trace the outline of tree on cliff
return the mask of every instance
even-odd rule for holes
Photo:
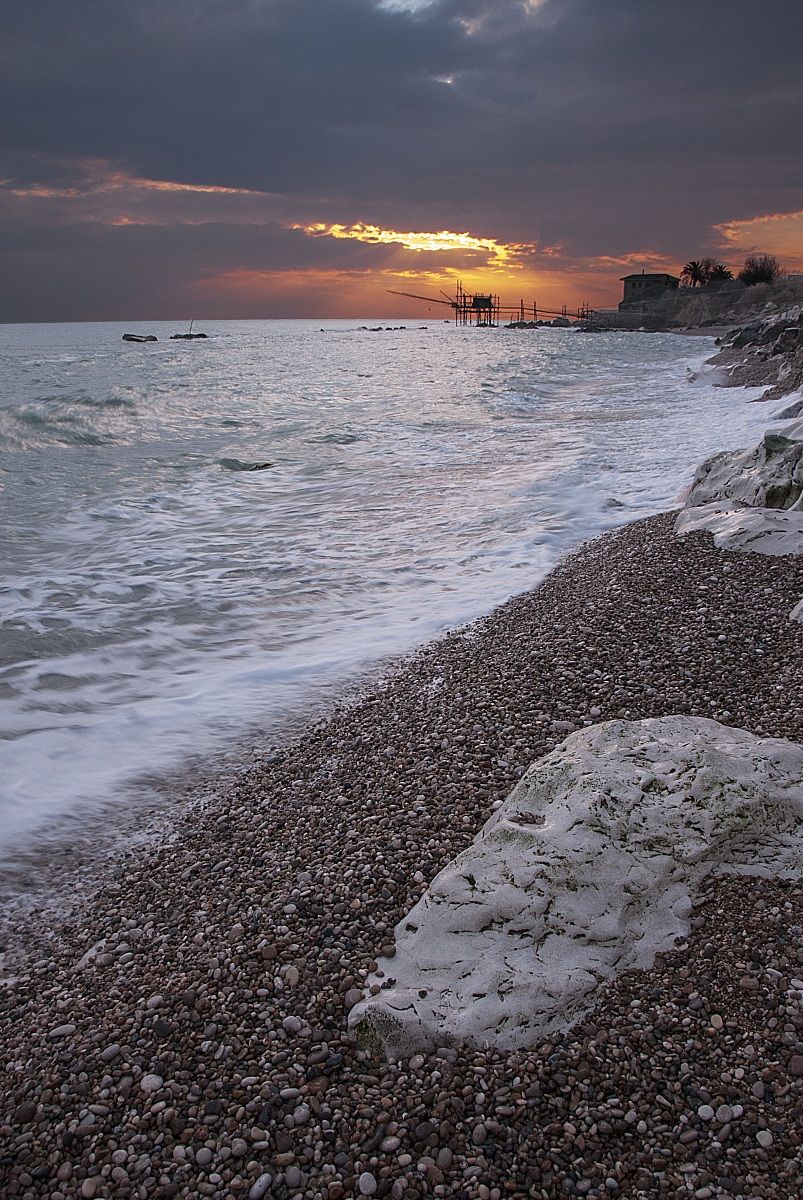
[[[706,281],[703,263],[696,260],[690,260],[684,267],[681,273],[681,279],[685,282],[687,286],[693,287],[702,286]]]
[[[706,279],[708,284],[716,285],[724,283],[733,279],[733,274],[731,270],[722,263],[718,262],[713,265]]]
[[[738,276],[739,280],[747,286],[751,286],[761,283],[774,283],[783,273],[782,268],[775,257],[767,254],[761,255],[751,255],[746,258],[744,265]]]
[[[733,278],[732,272],[722,263],[711,257],[707,257],[701,260],[693,260],[687,263],[681,273],[681,278],[689,287],[705,287],[711,284],[720,284]]]

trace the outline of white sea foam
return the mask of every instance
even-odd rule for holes
[[[571,331],[463,331],[442,325],[373,335],[341,322],[266,322],[212,324],[208,343],[170,343],[158,324],[159,343],[144,348],[120,343],[114,325],[4,327],[0,349],[8,383],[0,403],[3,588],[0,597],[0,854],[47,835],[62,818],[127,801],[126,780],[178,767],[189,755],[211,754],[250,729],[273,729],[316,697],[387,655],[403,651],[537,583],[564,552],[602,529],[672,506],[700,459],[715,450],[753,443],[766,418],[761,406],[745,402],[756,392],[715,388],[698,370],[711,344],[667,335],[607,334],[586,337]]]

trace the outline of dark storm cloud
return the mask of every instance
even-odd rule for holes
[[[644,247],[681,255],[701,250],[714,222],[803,207],[799,52],[803,11],[795,0],[546,0],[538,5],[511,0],[442,0],[411,12],[365,0],[41,0],[5,0],[0,58],[0,104],[6,117],[0,177],[18,189],[31,185],[81,188],[79,160],[105,160],[132,176],[278,193],[285,198],[285,220],[370,221],[401,229],[451,228],[509,239],[564,244],[572,254],[617,254]],[[196,233],[183,238],[182,273],[206,270],[205,258],[239,261],[248,235],[216,224],[204,242]],[[251,239],[284,261],[304,235],[280,236],[280,211],[264,217],[278,226]],[[309,247],[309,261],[321,265],[361,254],[353,241],[340,248],[317,239]],[[63,232],[48,251],[57,256],[66,244]],[[19,211],[6,209],[12,230],[18,229]]]
[[[202,226],[132,226],[120,229],[92,222],[57,228],[35,224],[0,232],[0,257],[5,264],[9,289],[6,313],[0,306],[0,320],[112,319],[167,318],[182,314],[210,317],[220,315],[220,304],[214,293],[205,298],[195,286],[197,281],[240,271],[264,272],[363,270],[382,265],[376,248],[327,240],[318,246],[298,232],[270,231],[254,226],[209,224]],[[283,316],[282,299],[272,305],[268,296],[256,315]],[[235,315],[248,315],[248,303],[234,309]]]

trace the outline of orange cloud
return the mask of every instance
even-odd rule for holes
[[[583,260],[583,270],[592,267],[610,268],[617,270],[623,268],[633,268],[664,271],[671,274],[676,274],[679,270],[677,261],[661,252],[644,250],[645,251],[634,251],[618,256],[594,256]]]
[[[522,253],[534,251],[534,245],[529,243],[501,243],[497,239],[477,237],[467,232],[439,231],[405,232],[382,228],[376,225],[359,222],[349,225],[316,222],[309,224],[291,224],[289,228],[299,230],[312,237],[331,237],[337,239],[352,239],[375,245],[399,245],[414,252],[459,252],[485,255],[488,267],[513,267]]]
[[[741,254],[762,253],[772,254],[779,258],[784,266],[799,269],[803,266],[803,209],[794,212],[766,214],[743,220],[735,220],[719,223],[713,227],[720,236],[723,250]]]
[[[176,193],[183,193],[238,196],[258,196],[267,197],[272,194],[250,189],[227,187],[215,185],[206,185],[179,183],[171,181],[144,179],[139,177],[129,177],[117,174],[114,178],[114,186],[119,179],[119,186],[138,188],[146,190]]]
[[[194,194],[258,196],[268,194],[245,189],[208,185],[187,184],[161,180],[154,180],[133,176],[129,176],[121,172],[113,171],[93,179],[83,187],[48,187],[40,185],[34,185],[27,187],[12,187],[7,189],[12,195],[23,198],[58,198],[71,199],[123,191],[127,193],[137,191]]]
[[[441,294],[454,295],[458,277],[468,292],[500,292],[503,306],[513,308],[522,300],[528,313],[536,303],[540,311],[559,311],[564,304],[572,311],[585,302],[597,307],[617,302],[620,284],[612,283],[610,275],[581,269],[579,263],[571,276],[561,269],[532,271],[526,268],[512,278],[507,288],[494,284],[485,269],[464,272],[452,267],[440,272],[382,269],[231,270],[210,275],[193,283],[190,295],[208,308],[219,297],[227,309],[243,316],[298,314],[323,317],[393,316],[428,319],[451,318],[449,307],[440,305]],[[432,303],[395,295],[390,292],[413,293],[432,297]]]
[[[64,186],[39,184],[19,185],[8,179],[0,181],[0,193],[23,202],[63,201],[62,210],[68,220],[97,222],[110,225],[202,224],[211,220],[263,222],[276,220],[271,208],[277,199],[275,194],[243,188],[146,178],[128,174],[107,160],[83,160],[70,166],[78,181]]]

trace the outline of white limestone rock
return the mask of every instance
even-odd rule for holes
[[[696,473],[684,505],[675,522],[675,532],[680,536],[696,530],[710,531],[717,546],[725,549],[779,555],[803,553],[803,422],[797,421],[785,426],[782,432],[767,431],[759,445],[749,449],[716,454],[701,464]]]
[[[379,961],[379,973],[366,981],[382,989],[353,1007],[348,1020],[367,1041],[378,1041],[390,1057],[450,1041],[506,1047],[525,1045],[570,1027],[595,1004],[594,989],[623,970],[650,966],[657,951],[670,948],[687,933],[693,895],[705,877],[721,871],[795,876],[803,872],[803,747],[787,741],[761,738],[707,719],[677,716],[636,722],[610,721],[572,734],[551,753],[533,765],[469,847],[435,878],[425,895],[395,929],[396,957]]]
[[[782,410],[775,414],[774,420],[784,420],[803,416],[803,395],[798,394],[796,398],[789,396],[786,398],[787,402]]]
[[[713,503],[786,510],[803,510],[803,441],[768,430],[758,445],[748,449],[720,452],[698,466],[685,506],[696,507]]]
[[[789,511],[765,508],[730,508],[717,503],[682,509],[675,520],[675,532],[680,536],[696,531],[711,532],[715,545],[722,549],[741,552],[748,551],[774,556],[790,555],[803,553],[803,511]]]

